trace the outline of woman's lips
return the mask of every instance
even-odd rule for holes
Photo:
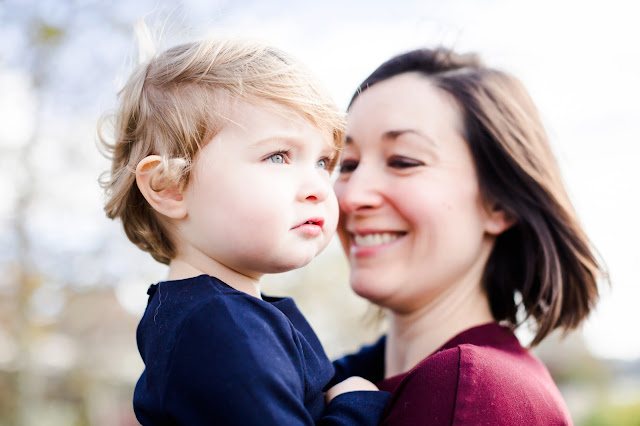
[[[369,247],[387,244],[400,238],[404,233],[392,232],[381,232],[377,233],[369,233],[364,235],[356,234],[353,235],[353,240],[356,245],[361,247],[365,246]]]
[[[407,232],[399,231],[381,231],[377,232],[365,232],[351,233],[351,241],[350,250],[351,254],[358,257],[363,256],[371,256],[394,245],[399,240],[407,234]]]

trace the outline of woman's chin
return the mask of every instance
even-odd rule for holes
[[[385,301],[390,295],[389,289],[382,285],[377,285],[373,280],[352,279],[351,282],[351,288],[357,295],[373,303],[382,307],[385,307]]]

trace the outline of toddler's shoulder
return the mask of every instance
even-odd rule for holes
[[[279,341],[288,342],[292,340],[293,332],[291,324],[283,313],[267,302],[236,290],[215,278],[204,275],[185,280],[162,282],[152,287],[150,302],[138,328],[139,343],[144,347],[165,348],[164,352],[182,351],[186,345],[195,344],[203,350],[209,348],[217,351],[247,348],[261,342],[273,345]],[[220,346],[218,342],[225,342],[224,346]]]
[[[175,343],[172,349],[172,368],[173,376],[184,375],[188,372],[195,374],[193,370],[216,377],[218,381],[222,378],[255,377],[269,370],[298,377],[294,367],[301,364],[301,351],[292,326],[284,314],[268,302],[223,286],[216,291],[206,291],[198,293],[199,297],[191,302],[186,313],[176,319]],[[252,370],[253,374],[248,374],[246,370]]]
[[[227,291],[213,291],[205,294],[193,304],[182,319],[179,333],[182,334],[195,328],[210,337],[230,338],[236,337],[235,341],[240,342],[248,338],[253,337],[259,340],[259,336],[271,336],[283,334],[290,338],[293,330],[287,317],[279,310],[266,301],[235,290]]]

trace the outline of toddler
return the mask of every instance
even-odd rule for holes
[[[137,67],[120,93],[112,143],[100,137],[112,155],[111,173],[104,185],[108,196],[105,210],[109,218],[119,218],[130,241],[169,267],[167,279],[149,287],[149,303],[137,329],[137,344],[146,368],[136,384],[133,403],[136,416],[142,425],[176,425],[227,424],[250,425],[376,424],[389,395],[363,379],[351,378],[328,391],[325,403],[325,389],[335,372],[312,329],[291,299],[266,297],[260,293],[260,279],[264,274],[284,272],[307,265],[328,243],[337,225],[338,207],[329,179],[343,135],[344,117],[306,69],[288,55],[261,42],[242,40],[206,40],[173,47]]]

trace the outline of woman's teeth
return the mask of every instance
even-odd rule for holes
[[[375,233],[363,235],[354,234],[354,241],[357,246],[373,246],[387,244],[399,238],[403,234],[397,233],[390,233],[387,232],[383,233]]]

